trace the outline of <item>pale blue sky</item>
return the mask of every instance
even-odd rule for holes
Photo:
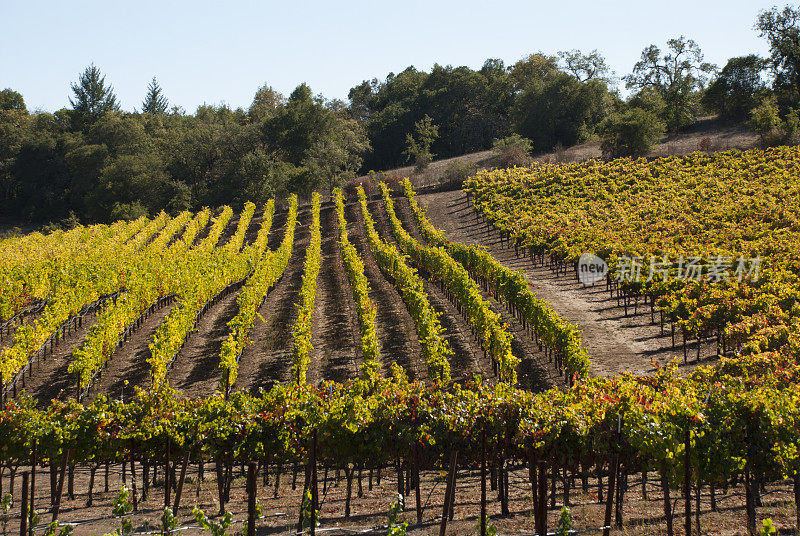
[[[509,64],[534,51],[553,53],[563,49],[599,50],[619,76],[629,72],[645,46],[654,43],[662,47],[668,38],[684,35],[696,39],[708,61],[722,65],[730,57],[754,52],[766,55],[769,48],[752,27],[759,11],[776,3],[758,0],[683,0],[639,2],[589,0],[552,2],[520,1],[324,1],[254,2],[232,0],[227,2],[148,0],[129,2],[0,0],[0,88],[10,87],[22,93],[30,110],[41,109],[51,111],[68,105],[69,85],[89,63],[94,62],[114,87],[124,110],[139,108],[149,80],[156,75],[170,101],[192,112],[203,102],[248,107],[256,88],[266,83],[287,95],[299,82],[307,82],[315,93],[346,99],[349,88],[365,79],[382,78],[409,65],[428,70],[434,63],[479,67],[486,58],[500,58]]]

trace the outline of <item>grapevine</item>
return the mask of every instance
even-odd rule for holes
[[[413,189],[408,179],[404,179],[403,185],[406,196],[410,204],[420,231],[428,242],[436,246],[442,247],[476,279],[485,284],[486,288],[492,290],[497,298],[506,302],[512,311],[519,315],[524,325],[530,325],[534,332],[536,339],[555,352],[563,362],[566,373],[565,377],[569,382],[588,373],[590,363],[588,354],[582,344],[580,330],[560,317],[547,302],[536,297],[530,288],[522,272],[516,272],[502,265],[483,248],[461,244],[447,240],[442,233],[433,226],[416,200]]]
[[[348,239],[347,224],[344,213],[344,198],[341,189],[336,188],[334,192],[334,200],[336,207],[339,232],[339,241],[348,278],[357,308],[360,327],[362,356],[363,360],[362,371],[366,378],[378,373],[379,365],[379,349],[375,325],[376,309],[374,304],[369,296],[370,286],[365,273],[365,267],[356,249]]]
[[[298,312],[298,316],[292,329],[293,342],[292,359],[292,377],[297,384],[305,384],[307,371],[310,361],[310,357],[313,347],[311,342],[313,313],[316,299],[317,279],[321,264],[320,196],[316,191],[312,197],[312,220],[309,246],[306,252]]]
[[[449,359],[453,352],[448,343],[442,336],[444,331],[439,320],[439,316],[430,304],[422,282],[417,273],[407,264],[404,256],[400,254],[394,246],[382,240],[375,229],[374,221],[368,209],[366,197],[363,188],[359,187],[358,194],[369,246],[381,270],[388,275],[400,293],[413,319],[422,349],[423,357],[427,364],[429,378],[434,386],[439,387],[449,384],[451,379]]]
[[[228,324],[229,332],[227,339],[223,341],[220,356],[220,367],[225,377],[225,388],[226,394],[238,377],[238,362],[243,350],[249,342],[247,338],[254,322],[259,308],[269,290],[283,274],[292,254],[297,217],[297,198],[293,195],[290,199],[290,205],[284,238],[277,250],[273,252],[267,251],[254,272],[248,279],[237,299],[238,313]],[[270,221],[274,210],[274,202],[270,200],[267,211]]]
[[[448,254],[446,250],[440,247],[425,247],[412,237],[403,227],[394,210],[394,203],[385,184],[380,183],[385,205],[395,238],[402,250],[412,258],[414,262],[447,288],[463,307],[468,321],[477,332],[484,349],[498,366],[501,379],[512,384],[516,383],[519,359],[513,355],[511,348],[512,337],[504,325],[500,316],[492,310],[488,303],[484,300],[477,285],[470,277],[467,271]]]

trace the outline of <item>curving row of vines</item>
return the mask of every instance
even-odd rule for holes
[[[548,254],[558,262],[576,265],[580,254],[592,251],[610,265],[609,284],[620,278],[623,292],[646,297],[688,336],[702,338],[715,335],[723,353],[744,355],[775,351],[798,357],[800,348],[800,148],[793,146],[761,150],[735,151],[653,159],[598,161],[561,165],[539,164],[526,168],[480,172],[464,184],[474,207],[516,246],[536,257]]]
[[[442,247],[426,247],[411,236],[403,227],[394,210],[394,204],[388,188],[384,183],[380,183],[384,204],[395,239],[404,253],[410,256],[414,263],[428,274],[434,282],[443,284],[461,306],[469,323],[477,333],[483,348],[496,364],[501,380],[512,384],[516,384],[519,359],[511,352],[512,337],[502,319],[484,299],[478,286],[463,266],[457,262]]]
[[[220,367],[224,373],[225,391],[227,393],[238,377],[238,363],[242,352],[249,342],[248,337],[260,306],[263,302],[269,290],[283,274],[292,254],[297,217],[297,197],[293,195],[290,199],[290,204],[283,241],[277,250],[266,252],[253,273],[248,279],[237,299],[238,314],[227,323],[229,331],[228,337],[222,344],[220,355]],[[271,220],[274,212],[274,200],[269,200],[264,216]]]
[[[432,245],[443,248],[468,271],[472,278],[482,283],[520,319],[524,327],[530,326],[537,341],[556,353],[558,361],[563,362],[567,380],[570,382],[589,373],[590,357],[582,344],[581,331],[574,325],[565,320],[544,300],[539,299],[531,289],[523,272],[512,270],[502,265],[483,248],[450,241],[445,238],[444,234],[433,226],[416,200],[410,181],[406,177],[402,184],[419,229],[426,240]]]
[[[429,380],[436,387],[447,386],[451,379],[449,358],[454,354],[448,343],[443,336],[444,330],[439,320],[439,316],[430,303],[422,281],[414,269],[408,266],[404,256],[392,245],[381,239],[375,228],[375,224],[368,207],[366,195],[362,187],[357,190],[368,243],[379,267],[398,290],[413,320],[422,350],[423,357],[426,362]]]
[[[364,264],[355,248],[348,238],[347,224],[344,211],[344,197],[341,189],[337,188],[334,191],[334,202],[336,207],[340,249],[342,253],[343,261],[356,305],[359,320],[362,360],[362,372],[366,378],[378,373],[380,366],[378,361],[380,352],[375,324],[376,308],[369,295],[370,291],[370,286],[366,276]]]

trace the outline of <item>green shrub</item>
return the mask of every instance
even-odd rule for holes
[[[761,536],[770,536],[778,533],[771,518],[767,518],[762,521],[762,527],[760,533]]]
[[[443,183],[461,183],[469,177],[477,172],[477,165],[473,163],[470,163],[459,160],[454,160],[447,165],[442,180]]]
[[[604,156],[613,158],[620,157],[639,157],[648,154],[663,134],[665,126],[654,113],[638,108],[633,108],[626,111],[613,113],[601,124],[601,149]]]
[[[513,148],[521,148],[525,153],[530,154],[533,148],[533,144],[531,140],[523,137],[516,133],[501,139],[495,139],[493,142],[492,150],[498,153],[502,153]]]
[[[11,493],[6,493],[0,501],[0,513],[3,515],[0,518],[0,523],[2,523],[3,531],[4,536],[7,534],[7,526],[9,518],[9,513],[13,501],[13,497]]]
[[[781,124],[777,102],[774,97],[769,97],[763,101],[760,105],[753,109],[751,113],[750,126],[761,138],[762,145],[767,145],[767,140],[780,128]]]
[[[573,527],[573,522],[571,512],[569,508],[564,505],[561,510],[561,514],[558,525],[558,528],[556,532],[556,536],[569,536],[570,533]]]
[[[161,518],[162,534],[167,535],[173,533],[179,524],[179,520],[173,513],[171,508],[165,506]],[[221,535],[219,536],[224,536],[224,527],[221,533],[213,532],[214,536]],[[202,523],[198,521],[198,522],[205,531],[206,527]],[[224,526],[225,520],[230,518],[223,517],[223,524]],[[230,514],[226,514],[228,517]]]
[[[398,524],[398,516],[404,509],[404,500],[403,495],[397,493],[393,502],[390,507],[388,518],[388,525],[387,536],[405,536],[408,525],[405,521]]]
[[[496,161],[497,168],[505,169],[515,167],[525,167],[530,165],[531,159],[529,155],[520,147],[512,147],[507,149],[497,156]]]
[[[133,507],[130,501],[130,494],[127,486],[123,485],[114,501],[112,505],[112,514],[116,517],[124,516],[132,511]]]

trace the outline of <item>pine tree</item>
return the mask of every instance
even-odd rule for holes
[[[96,121],[106,113],[112,111],[116,111],[120,109],[112,86],[105,87],[105,78],[94,64],[90,64],[79,77],[78,83],[70,84],[75,97],[74,101],[70,96],[70,103],[73,108],[73,119],[78,128]]]
[[[168,100],[162,95],[162,89],[154,76],[148,85],[148,89],[146,97],[142,104],[142,109],[143,113],[158,115],[164,114],[168,108],[169,104]]]

